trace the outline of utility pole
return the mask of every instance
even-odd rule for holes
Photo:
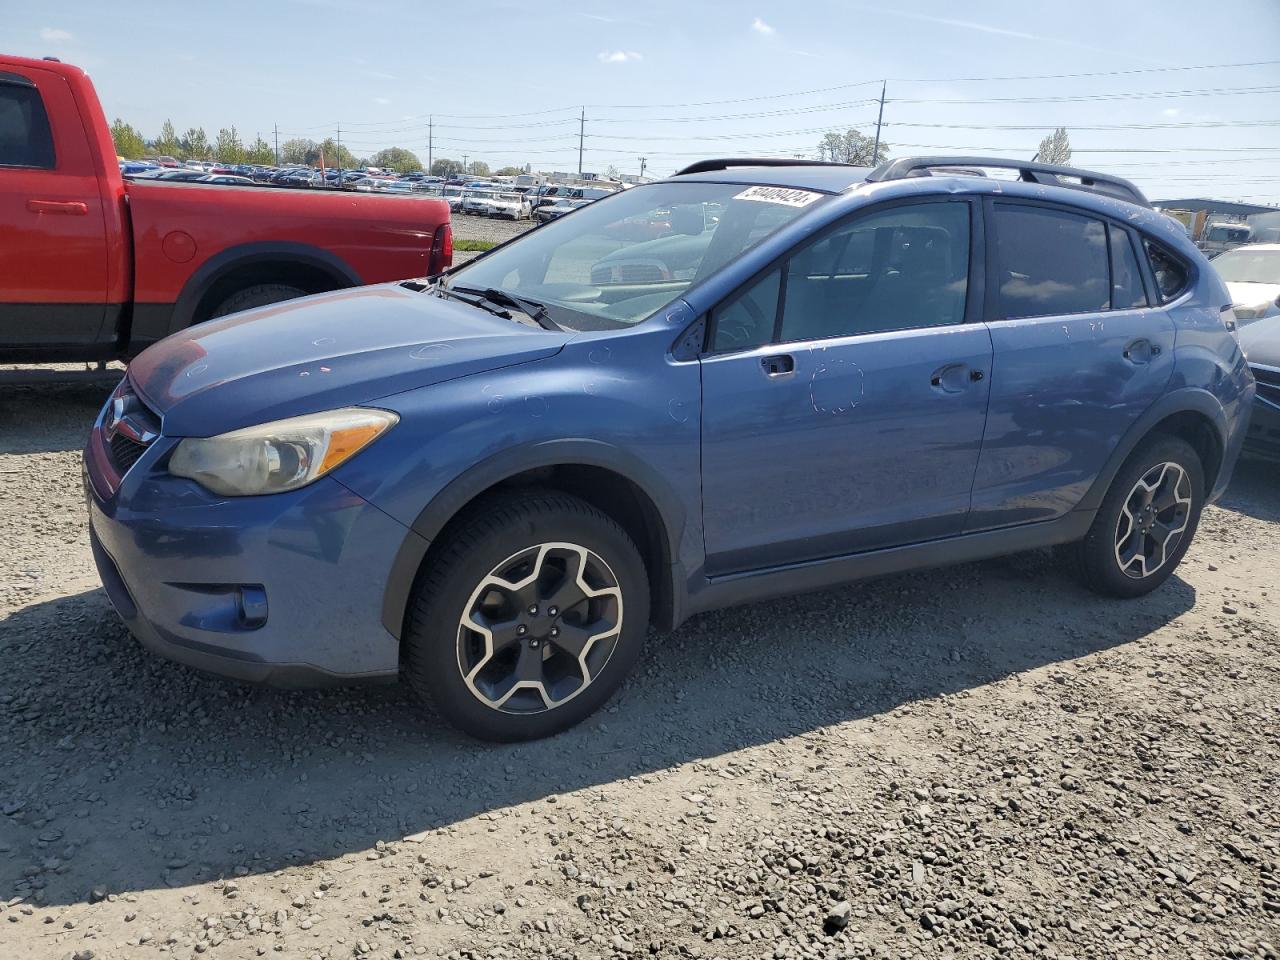
[[[578,172],[580,178],[583,173],[583,149],[585,118],[585,106],[583,106],[580,115],[579,155]]]
[[[279,145],[278,124],[273,124],[275,148],[275,165],[280,166],[280,152]]]
[[[341,147],[341,134],[340,121],[337,124],[336,155],[335,160],[337,161],[338,175],[335,182],[340,187],[342,180]]]
[[[432,160],[433,146],[433,117],[429,115],[428,138],[428,165],[427,174],[431,175],[432,168],[433,164]]]
[[[468,171],[468,155],[464,153],[464,156],[462,174],[466,175]]]
[[[643,179],[647,163],[647,157],[640,157],[640,171],[639,175],[641,179]]]
[[[887,86],[887,80],[882,81],[882,92],[879,101],[879,111],[877,120],[875,142],[871,159],[869,166],[878,166],[878,154],[881,137],[881,129],[885,99],[885,93]]]

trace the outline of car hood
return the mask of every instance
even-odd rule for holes
[[[1280,315],[1262,319],[1239,328],[1239,340],[1248,362],[1252,364],[1261,364],[1272,367],[1280,368]]]
[[[1280,294],[1280,283],[1234,282],[1225,283],[1232,300],[1232,304],[1244,307],[1256,306],[1267,301],[1274,301]]]
[[[396,393],[554,355],[573,335],[533,328],[456,301],[445,300],[395,283],[328,293],[251,310],[198,325],[151,346],[129,364],[129,377],[137,393],[162,419],[162,431],[169,436],[209,436],[262,422],[373,401]]]

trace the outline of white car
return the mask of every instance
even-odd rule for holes
[[[531,214],[531,206],[527,198],[518,192],[500,192],[489,196],[486,205],[487,216],[510,219],[516,221],[529,218]]]
[[[490,190],[476,190],[464,190],[459,209],[461,213],[473,215],[487,215],[488,204],[494,193]]]
[[[1241,325],[1251,323],[1264,318],[1280,316],[1280,243],[1238,245],[1209,261],[1228,288],[1237,322]]]

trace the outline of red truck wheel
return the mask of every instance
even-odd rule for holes
[[[305,296],[308,292],[299,288],[283,284],[256,284],[242,289],[232,294],[215,307],[210,314],[210,319],[257,307]]]

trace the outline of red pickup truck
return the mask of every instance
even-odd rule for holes
[[[0,362],[91,361],[131,357],[151,343],[189,325],[242,309],[316,292],[437,273],[452,263],[452,237],[448,204],[440,199],[278,188],[122,179],[106,119],[90,80],[81,69],[59,62],[0,56]]]

